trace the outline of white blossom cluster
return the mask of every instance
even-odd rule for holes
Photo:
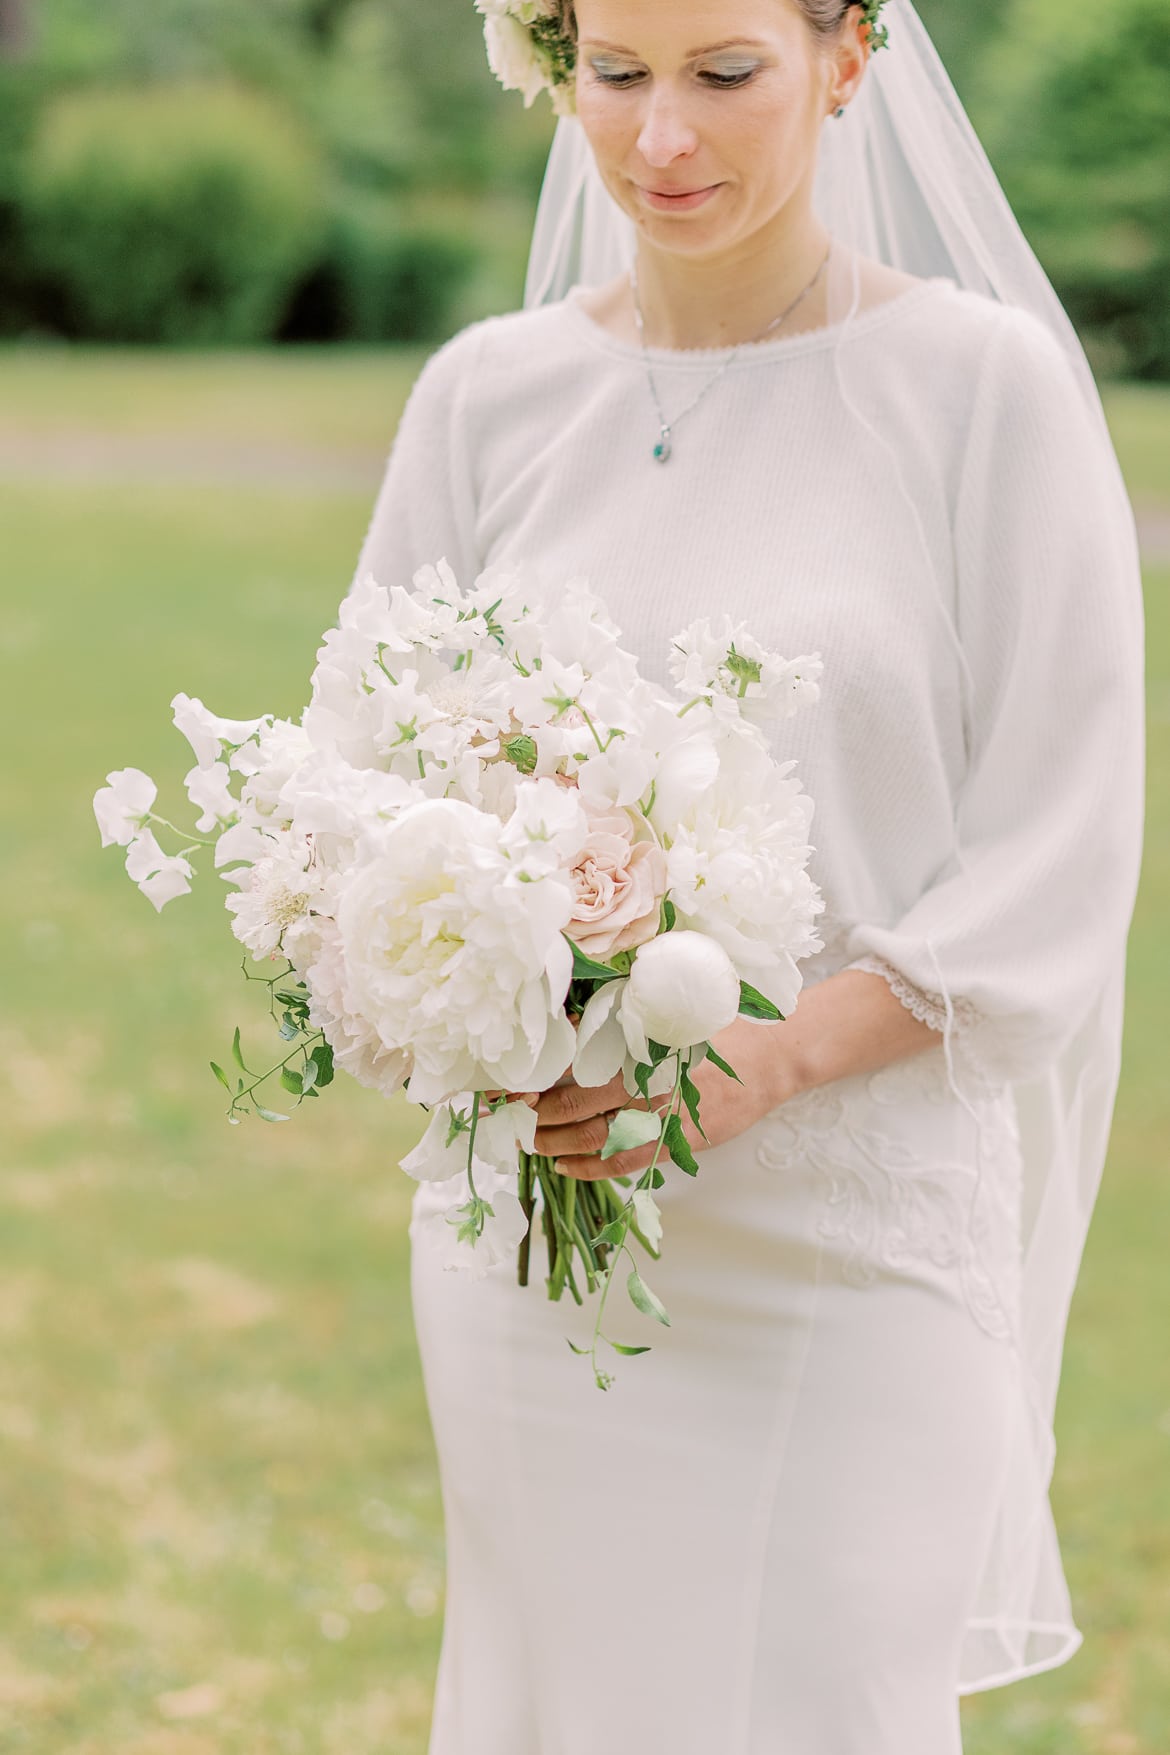
[[[738,1016],[744,981],[787,1016],[800,989],[799,959],[820,948],[814,925],[823,903],[807,871],[812,803],[790,770],[770,756],[765,727],[817,697],[818,657],[788,662],[760,648],[743,629],[697,621],[672,642],[676,695],[647,684],[588,584],[570,580],[547,610],[520,572],[491,569],[464,590],[444,562],[419,570],[410,589],[359,579],[321,645],[302,721],[220,719],[182,693],[172,711],[196,758],[184,784],[226,883],[233,933],[257,961],[284,956],[309,990],[309,1017],[344,1071],[387,1095],[401,1088],[433,1112],[425,1137],[403,1165],[416,1178],[450,1184],[455,1214],[470,1172],[490,1215],[471,1252],[436,1215],[452,1263],[479,1273],[513,1249],[525,1226],[516,1193],[517,1151],[532,1151],[533,1109],[515,1100],[481,1112],[478,1093],[545,1091],[570,1067],[579,1083],[600,1086],[620,1072],[631,1095],[653,1044],[679,1051],[705,1043]],[[93,801],[103,844],[127,847],[127,872],[157,908],[190,888],[192,847],[165,856],[152,829],[155,782],[132,767],[112,773]],[[590,993],[577,1026],[565,1011],[574,978]]]

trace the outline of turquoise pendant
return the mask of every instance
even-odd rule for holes
[[[653,453],[654,459],[660,463],[664,463],[670,459],[672,452],[670,430],[669,426],[662,426],[659,442],[654,446]]]

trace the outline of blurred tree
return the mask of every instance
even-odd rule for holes
[[[1127,0],[1098,19],[1098,29],[1087,45],[1075,42],[1037,65],[1032,82],[1000,120],[997,164],[1009,198],[1077,326],[1096,344],[1101,368],[1149,377],[1170,377],[1170,83],[1170,7],[1165,0]]]
[[[917,0],[916,8],[965,106],[970,110],[977,104],[983,59],[990,45],[1001,36],[1014,0],[979,0],[975,5],[969,0]]]

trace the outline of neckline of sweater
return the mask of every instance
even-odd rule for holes
[[[821,349],[838,338],[846,325],[847,319],[781,337],[740,344],[738,353],[745,362],[775,359]],[[873,306],[854,317],[849,325],[852,335],[865,333],[916,304],[928,290],[942,286],[957,291],[956,283],[947,276],[924,277],[919,284]],[[617,339],[585,312],[578,299],[584,289],[576,286],[570,289],[560,303],[578,331],[600,350],[627,361],[642,358],[641,346]],[[652,361],[680,367],[706,366],[718,359],[726,359],[738,350],[733,346],[678,348],[651,345],[645,350]]]

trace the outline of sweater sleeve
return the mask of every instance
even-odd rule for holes
[[[458,334],[429,358],[414,385],[400,421],[349,588],[370,571],[381,586],[408,585],[419,567],[447,559],[461,585],[469,585],[481,569],[476,548],[476,498],[473,468],[474,447],[468,428],[468,402],[481,346],[483,325],[476,324]]]
[[[896,921],[859,924],[846,940],[849,965],[884,976],[901,1002],[948,1038],[978,1080],[1012,1083],[1040,1075],[1094,1007],[1125,949],[1141,861],[1144,797],[1144,634],[1140,567],[1133,517],[1111,444],[1097,426],[1059,344],[1036,318],[1004,309],[983,357],[956,506],[957,633],[969,680],[969,761],[955,806],[955,858],[936,882]]]

